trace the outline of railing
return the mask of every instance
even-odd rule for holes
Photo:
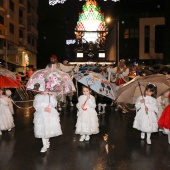
[[[36,36],[38,36],[38,32],[32,25],[28,25],[27,28],[28,31],[31,32]]]

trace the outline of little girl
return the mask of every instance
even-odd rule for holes
[[[157,101],[155,98],[156,93],[157,89],[155,85],[151,84],[148,84],[145,89],[144,94],[144,96],[142,96],[138,97],[135,104],[136,110],[136,114],[135,119],[133,124],[133,128],[137,128],[136,129],[141,131],[141,138],[144,139],[145,137],[145,132],[147,135],[147,140],[146,138],[147,144],[151,144],[151,138],[150,140],[151,134],[151,133],[159,131],[158,130],[157,118],[158,108]]]
[[[78,98],[78,102],[76,106],[77,106],[78,110],[77,116],[78,116],[76,125],[76,129],[75,133],[78,134],[82,135],[81,136],[79,141],[85,141],[83,140],[89,141],[90,139],[90,135],[99,133],[99,125],[98,120],[97,113],[95,109],[96,108],[96,104],[94,96],[90,95],[91,91],[88,87],[83,86],[82,88],[83,94]]]
[[[158,122],[158,124],[162,129],[163,127],[163,132],[168,135],[168,142],[170,145],[170,103],[164,110],[162,113],[162,114]],[[168,96],[169,98],[170,100],[170,92]]]
[[[1,133],[2,130],[7,130],[9,131],[15,126],[14,123],[13,117],[9,107],[10,103],[11,102],[7,96],[3,95],[4,90],[2,89],[0,89],[0,135],[2,135],[2,131]]]
[[[50,143],[49,142],[49,138],[61,135],[62,134],[59,116],[59,114],[55,108],[57,106],[57,102],[56,97],[52,95],[45,92],[44,93],[38,94],[35,97],[34,102],[33,100],[33,105],[36,111],[34,114],[34,121],[33,119],[34,127],[34,133],[36,138],[42,138],[43,147],[42,148],[40,152],[46,152],[49,147]]]
[[[11,90],[7,89],[6,88],[5,93],[9,100],[9,108],[12,115],[14,114],[13,103],[13,101],[11,97],[12,93]]]

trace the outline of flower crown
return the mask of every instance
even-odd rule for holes
[[[154,87],[158,87],[156,85],[152,83],[148,83],[148,85],[153,85]]]

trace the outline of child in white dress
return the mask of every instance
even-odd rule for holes
[[[3,95],[4,91],[3,89],[0,89],[0,131],[0,135],[2,135],[2,132],[1,131],[6,130],[10,131],[15,125],[14,126],[14,122],[12,114],[9,107],[10,103],[11,102],[7,96]]]
[[[76,106],[77,106],[78,111],[77,116],[76,130],[75,132],[76,134],[80,134],[81,136],[79,141],[85,141],[83,140],[89,141],[90,139],[90,135],[99,133],[99,125],[98,120],[97,113],[95,109],[96,108],[96,104],[94,96],[90,95],[91,91],[88,87],[83,86],[82,88],[83,94],[78,98],[78,102]]]
[[[49,94],[44,92],[44,93],[36,95],[34,100],[33,105],[36,111],[34,114],[34,121],[33,119],[34,127],[34,133],[36,138],[42,138],[43,147],[42,148],[40,152],[46,152],[49,147],[50,143],[49,142],[49,138],[57,136],[62,135],[61,127],[60,122],[59,114],[55,108],[57,105],[57,101],[55,96]]]
[[[158,111],[158,107],[157,100],[154,98],[156,94],[157,89],[155,85],[151,84],[148,84],[145,89],[144,96],[142,96],[138,97],[135,104],[136,110],[136,114],[135,119],[133,124],[133,128],[137,128],[136,129],[141,131],[141,138],[144,139],[145,137],[145,132],[147,135],[147,140],[146,138],[147,144],[151,144],[151,138],[150,140],[151,134],[151,133],[156,132],[158,132],[158,119],[157,115]]]
[[[11,97],[12,93],[11,90],[7,89],[6,88],[5,93],[9,100],[9,108],[11,112],[12,116],[14,114],[13,103],[13,101]]]

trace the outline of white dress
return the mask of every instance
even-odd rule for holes
[[[55,97],[54,96],[50,96],[47,94],[37,94],[35,97],[33,104],[34,107],[36,111],[34,114],[34,118],[33,122],[34,124],[34,133],[36,138],[47,138],[58,136],[62,134],[60,122],[59,114],[55,108],[57,105],[57,101]],[[51,112],[45,112],[44,109],[48,106],[48,104],[51,109]]]
[[[133,128],[135,128],[143,132],[150,132],[148,133],[157,132],[158,130],[158,119],[156,114],[158,113],[158,107],[157,100],[154,98],[150,96],[148,96],[144,97],[145,101],[145,103],[146,104],[140,102],[141,99],[143,99],[141,95],[140,97],[138,97],[135,104],[136,110],[136,114],[135,119],[133,124]],[[146,113],[145,108],[145,106],[148,107],[148,113]]]
[[[77,134],[84,135],[84,134],[88,135],[95,134],[99,133],[99,126],[97,114],[96,109],[95,111],[96,104],[94,96],[90,95],[90,99],[88,99],[85,105],[84,109],[88,108],[86,109],[88,110],[83,110],[81,107],[85,102],[88,96],[82,95],[78,98],[78,102],[77,105],[76,105],[78,109],[77,118],[76,129],[75,133]]]
[[[9,102],[10,104],[9,98],[6,96],[2,95],[0,98],[0,131],[3,130],[7,130],[11,129],[15,126],[14,123],[13,117],[9,107]]]
[[[165,100],[163,99],[162,101],[162,96],[160,96],[157,98],[158,108],[158,118],[160,118],[163,111],[165,107]]]

